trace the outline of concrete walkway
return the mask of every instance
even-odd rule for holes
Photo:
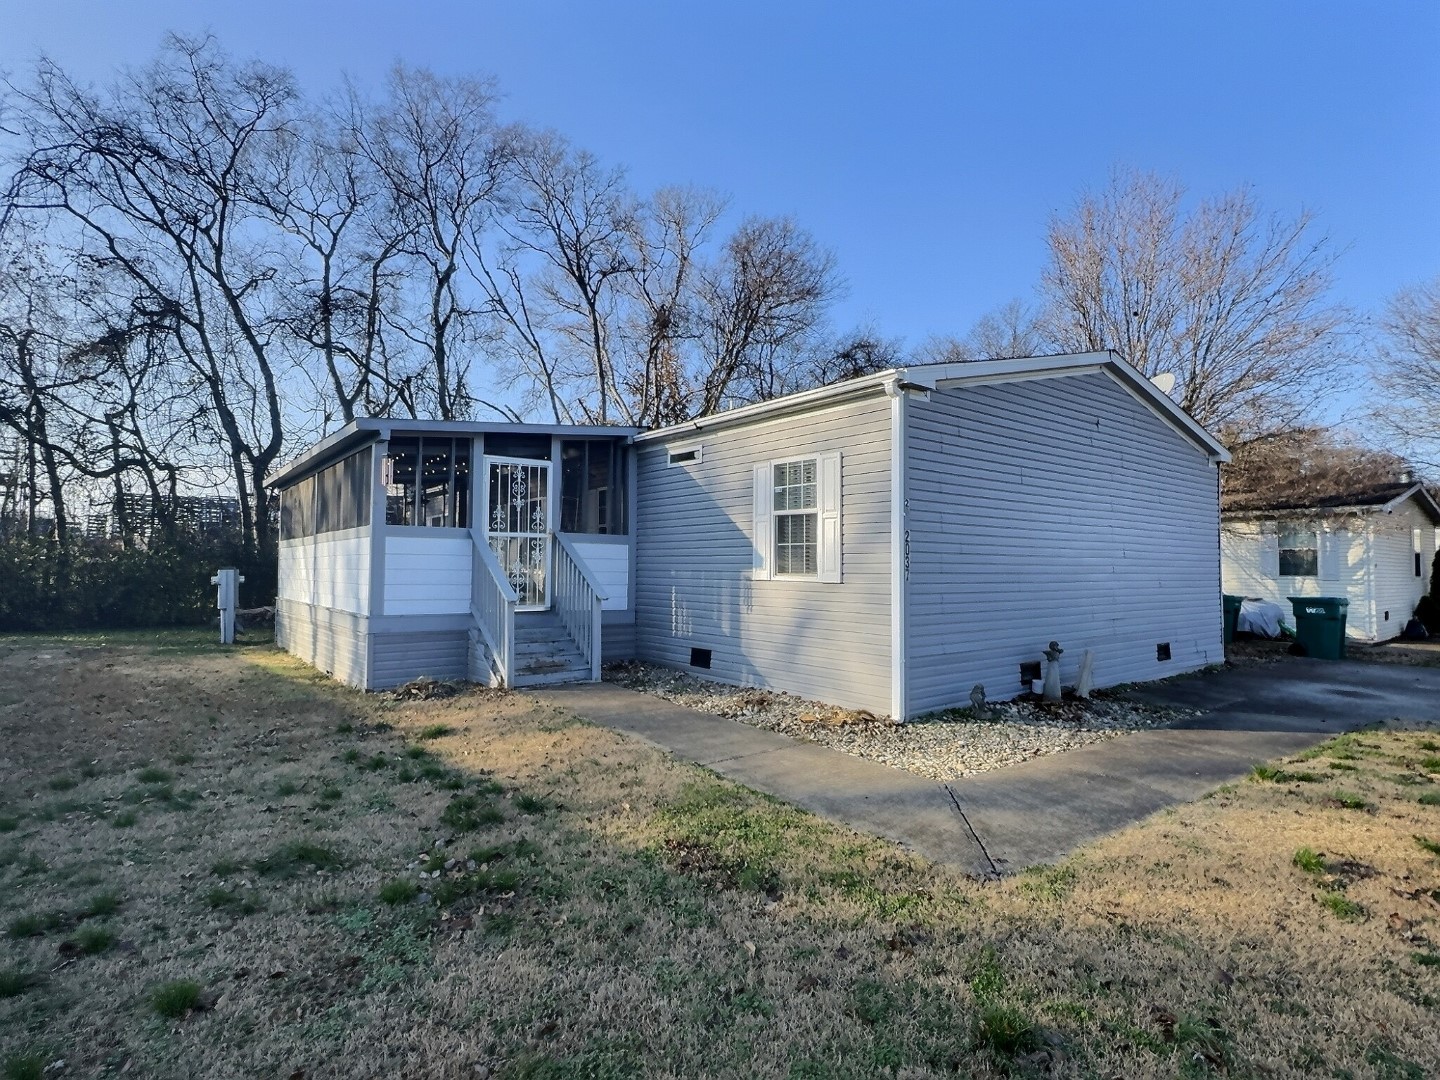
[[[1171,805],[1193,800],[1219,785],[1244,776],[1255,763],[1297,752],[1341,732],[1378,721],[1405,724],[1440,722],[1440,669],[1373,664],[1300,660],[1203,674],[1134,689],[1128,696],[1152,704],[1205,710],[1198,716],[1171,728],[1141,732],[942,785],[896,769],[607,684],[560,687],[535,695],[596,723],[628,733],[739,782],[866,833],[881,836],[975,876],[986,877],[1060,859],[1078,847]]]
[[[995,872],[945,786],[893,768],[734,721],[669,703],[661,698],[605,683],[564,686],[533,693],[536,698],[604,726],[639,737],[683,759],[701,764],[726,777],[863,832],[895,841],[937,862],[949,864],[975,876],[989,876]]]

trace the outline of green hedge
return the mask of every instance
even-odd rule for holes
[[[0,631],[130,628],[202,624],[215,617],[215,588],[208,582],[220,566],[238,566],[247,580],[241,587],[241,607],[273,604],[277,566],[274,556],[247,559],[238,542],[189,537],[129,550],[109,541],[86,541],[64,552],[52,541],[41,537],[21,536],[0,540]]]

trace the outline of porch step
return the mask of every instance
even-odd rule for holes
[[[571,682],[588,681],[591,677],[591,670],[555,610],[517,613],[515,619],[515,683],[517,687],[547,685]]]

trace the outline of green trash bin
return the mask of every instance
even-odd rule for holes
[[[1341,597],[1289,597],[1296,622],[1296,639],[1309,657],[1336,660],[1346,657],[1346,622],[1349,599]]]
[[[1234,641],[1237,630],[1238,617],[1243,603],[1243,597],[1226,594],[1222,594],[1223,618],[1223,642],[1228,645]]]

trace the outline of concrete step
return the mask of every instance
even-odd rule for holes
[[[515,686],[520,687],[551,686],[555,685],[590,682],[590,672],[588,666],[582,671],[573,671],[553,672],[541,674],[527,674],[516,671]]]

